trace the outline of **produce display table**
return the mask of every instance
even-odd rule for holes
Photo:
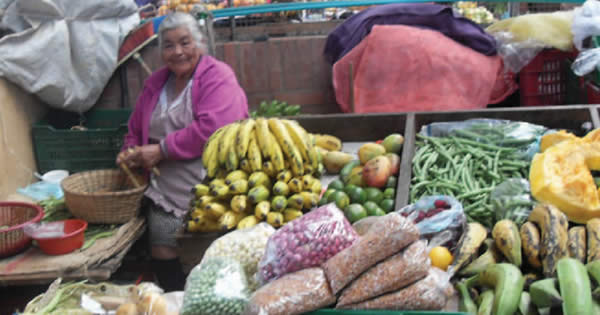
[[[56,256],[45,255],[39,248],[33,246],[22,253],[8,258],[0,259],[0,286],[8,286],[42,284],[52,283],[58,276],[66,280],[88,279],[100,280],[108,280],[113,272],[120,266],[123,258],[133,244],[143,233],[145,229],[145,218],[137,217],[122,225],[113,236],[99,239],[90,247],[83,251],[77,250],[68,254]]]
[[[412,170],[411,164],[415,149],[415,136],[423,126],[435,122],[444,122],[461,121],[474,118],[501,119],[527,122],[557,129],[579,129],[585,123],[591,124],[590,127],[596,128],[600,127],[600,117],[598,111],[599,105],[571,105],[567,106],[548,106],[501,108],[465,111],[445,112],[423,112],[355,114],[303,115],[294,117],[308,132],[333,135],[340,138],[344,144],[344,152],[356,152],[356,144],[382,139],[390,133],[400,133],[404,135],[405,141],[401,158],[401,165],[396,192],[395,209],[408,205]],[[192,234],[181,230],[177,237],[180,247],[181,262],[189,269],[199,262],[210,243],[225,233]],[[328,183],[328,176],[322,178],[324,186]]]

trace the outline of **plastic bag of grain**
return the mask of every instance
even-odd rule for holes
[[[240,230],[236,230],[226,234],[214,241],[206,251],[204,255],[201,263],[207,259],[214,257],[228,257],[236,260],[241,264],[244,269],[246,277],[248,280],[249,288],[251,292],[255,291],[259,286],[256,275],[258,268],[258,264],[264,254],[268,239],[276,230],[270,225],[264,222],[249,228]]]

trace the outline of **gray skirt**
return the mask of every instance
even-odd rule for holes
[[[147,213],[148,223],[150,246],[162,246],[177,247],[177,243],[175,235],[177,230],[183,225],[184,219],[186,217],[178,217],[171,213],[166,212],[163,208],[157,205],[153,202],[149,202],[148,215]]]

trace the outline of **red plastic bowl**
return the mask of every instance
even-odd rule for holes
[[[45,253],[49,255],[60,255],[69,253],[82,247],[84,242],[84,233],[88,225],[86,221],[78,219],[71,219],[67,220],[64,220],[64,236],[55,238],[35,238],[40,249]]]

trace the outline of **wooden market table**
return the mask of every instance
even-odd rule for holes
[[[397,208],[402,207],[408,204],[411,179],[412,175],[412,159],[415,152],[415,137],[422,127],[433,122],[451,122],[477,118],[500,119],[516,121],[521,121],[557,129],[580,129],[584,123],[589,123],[594,128],[600,128],[600,117],[599,113],[600,105],[569,105],[565,106],[545,106],[494,108],[478,110],[437,112],[374,113],[364,114],[347,114],[303,115],[294,117],[308,132],[315,133],[331,134],[340,138],[344,144],[371,141],[382,139],[390,133],[400,133],[404,135],[405,141],[401,156],[401,163],[395,202]],[[177,235],[182,263],[188,270],[200,261],[210,243],[224,233],[188,233],[182,230]]]
[[[108,280],[121,264],[124,257],[133,244],[145,231],[145,219],[141,217],[136,217],[118,228],[113,236],[99,239],[90,247],[85,250],[77,250],[69,254],[54,256],[46,255],[38,248],[34,246],[15,256],[0,259],[0,287],[7,286],[36,285],[49,284],[60,276],[65,280],[73,280],[90,279],[99,281]]]

